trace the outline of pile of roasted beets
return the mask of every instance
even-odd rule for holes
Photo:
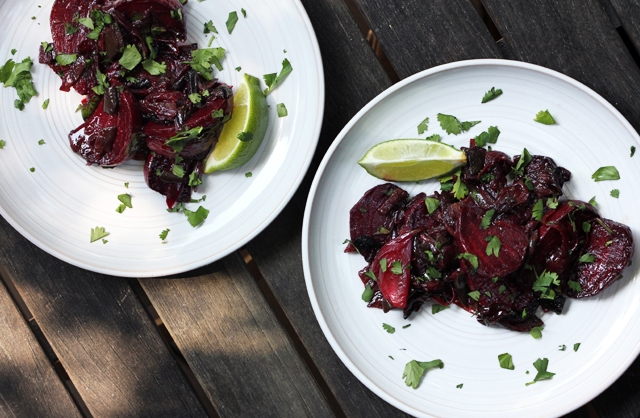
[[[82,106],[84,123],[69,134],[71,148],[90,164],[112,167],[130,159],[145,160],[144,174],[148,187],[166,196],[167,205],[171,208],[178,202],[190,202],[192,189],[201,183],[203,162],[218,138],[223,124],[230,116],[233,106],[232,89],[212,78],[210,71],[190,65],[198,44],[182,45],[186,40],[184,3],[177,0],[55,0],[50,18],[53,43],[41,45],[39,62],[47,65],[62,78],[62,91],[75,90],[86,97]]]
[[[445,306],[456,304],[475,315],[481,324],[499,324],[511,330],[528,331],[544,324],[536,314],[538,309],[561,313],[567,297],[578,298],[596,295],[617,280],[631,259],[634,249],[631,231],[627,226],[600,217],[592,204],[563,197],[562,186],[571,176],[570,172],[559,166],[550,158],[525,154],[511,158],[503,153],[474,146],[473,139],[470,148],[463,148],[468,164],[448,182],[443,182],[443,190],[428,197],[422,192],[411,199],[405,190],[389,183],[368,190],[350,211],[350,242],[345,251],[360,253],[369,264],[358,273],[362,282],[374,292],[368,306],[389,310],[395,308],[403,309],[405,319],[429,300]]]

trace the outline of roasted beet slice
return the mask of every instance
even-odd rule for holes
[[[476,256],[478,260],[477,274],[490,278],[504,276],[518,269],[522,264],[529,241],[523,227],[505,219],[494,220],[487,228],[483,228],[482,219],[486,212],[474,205],[472,201],[466,200],[467,204],[462,205],[459,212],[456,227],[456,238],[459,244],[461,252],[468,253]],[[499,245],[498,256],[493,252],[489,253],[488,247],[492,239],[497,239],[493,245]]]
[[[105,10],[115,9],[124,15],[129,22],[133,22],[133,26],[142,34],[148,33],[152,33],[155,37],[163,39],[174,39],[180,42],[186,41],[186,15],[183,8],[183,4],[178,0],[106,0],[104,7]],[[184,0],[184,5],[188,2]]]
[[[558,167],[553,159],[543,156],[534,155],[529,163],[525,168],[524,172],[524,176],[532,182],[534,189],[534,193],[539,197],[557,197],[563,195],[562,188],[563,184],[571,179],[571,173],[563,167]]]
[[[350,237],[352,243],[368,262],[372,260],[377,250],[390,238],[404,215],[404,200],[408,193],[394,184],[386,183],[375,187],[367,191],[357,203],[350,209]]]
[[[101,101],[93,115],[83,124],[69,134],[71,148],[85,159],[89,165],[94,164],[109,166],[120,164],[136,154],[141,144],[139,136],[141,121],[135,97],[129,91],[125,90],[120,93],[118,100],[119,104],[117,112],[110,114],[104,111],[104,100]]]
[[[96,40],[87,38],[87,34],[92,30],[87,27],[79,23],[77,19],[90,17],[91,11],[98,8],[102,2],[98,0],[56,0],[53,5],[50,17],[50,24],[54,46],[56,53],[71,54],[77,53],[84,54],[97,53],[97,44]]]
[[[202,162],[198,160],[184,160],[177,164],[174,159],[170,159],[158,154],[150,153],[147,158],[144,168],[144,175],[147,185],[153,190],[165,196],[168,208],[173,208],[175,204],[180,202],[185,203],[191,201],[191,193],[196,189],[202,174]]]
[[[404,309],[406,306],[409,293],[411,272],[410,271],[411,256],[415,231],[410,231],[386,242],[378,252],[372,264],[372,271],[376,275],[378,285],[383,297],[389,302],[392,307]]]
[[[610,220],[598,218],[597,221],[591,223],[591,229],[588,235],[588,244],[584,250],[584,255],[589,254],[594,258],[594,262],[579,262],[570,279],[580,284],[582,291],[568,290],[568,296],[575,298],[581,298],[596,295],[616,281],[626,266],[630,263],[634,250],[633,238],[630,227]]]

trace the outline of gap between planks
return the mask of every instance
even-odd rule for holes
[[[1,265],[0,267],[0,281],[3,283],[15,305],[29,327],[39,345],[52,366],[58,377],[63,384],[72,400],[82,415],[87,418],[93,417],[87,406],[74,384],[71,380],[66,370],[57,357],[54,350],[42,331],[8,273]]]

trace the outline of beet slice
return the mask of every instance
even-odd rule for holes
[[[125,90],[120,93],[118,100],[118,111],[111,115],[104,110],[104,98],[99,104],[96,110],[88,120],[70,133],[69,138],[72,150],[80,155],[87,161],[88,165],[95,164],[106,166],[112,166],[122,163],[136,154],[141,144],[139,136],[141,121],[135,97],[129,91]]]
[[[387,300],[392,307],[404,309],[406,306],[409,293],[411,272],[410,271],[411,256],[414,237],[417,231],[410,231],[386,242],[378,252],[372,264],[372,271],[376,275],[378,285],[383,297]]]
[[[104,7],[105,10],[115,9],[126,17],[129,22],[134,22],[134,27],[140,28],[140,32],[150,31],[156,38],[175,40],[182,42],[186,42],[186,14],[183,8],[183,4],[178,0],[111,0],[105,2]],[[188,2],[184,0],[184,5]]]
[[[397,225],[404,215],[404,200],[408,193],[394,184],[386,183],[374,187],[367,191],[353,207],[350,211],[350,234],[351,242],[368,262],[372,260],[376,252],[392,235]],[[347,251],[354,251],[347,247]]]
[[[485,212],[474,204],[472,200],[468,200],[460,208],[456,225],[456,238],[459,244],[461,252],[470,253],[478,258],[477,274],[487,278],[502,277],[516,270],[522,265],[529,241],[523,227],[506,219],[495,219],[485,230],[481,225]],[[492,237],[496,237],[500,242],[498,257],[493,254],[487,255],[488,240]]]
[[[596,259],[592,262],[580,262],[571,275],[570,279],[580,284],[582,291],[576,291],[571,289],[566,293],[573,298],[582,298],[597,295],[617,280],[626,266],[630,263],[634,250],[633,237],[629,227],[611,220],[599,218],[596,222],[592,222],[592,226],[588,236],[589,240],[588,244],[584,250],[584,254],[591,254]]]

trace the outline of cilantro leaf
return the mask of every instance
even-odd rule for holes
[[[474,269],[478,269],[478,260],[477,256],[474,255],[469,253],[462,253],[458,255],[458,258],[463,258],[469,262]]]
[[[539,339],[542,338],[542,333],[543,327],[533,327],[529,332],[531,336],[535,339]]]
[[[280,118],[288,116],[288,112],[286,107],[284,103],[280,103],[276,105],[277,110],[277,114]]]
[[[209,210],[201,206],[195,211],[191,211],[185,208],[182,209],[187,217],[189,223],[193,228],[203,223],[206,219],[209,213]]]
[[[484,96],[482,99],[481,103],[486,103],[496,98],[502,94],[504,92],[500,89],[495,89],[493,86]]]
[[[428,128],[429,118],[427,116],[417,127],[419,136],[420,135],[424,133],[424,132],[428,130]]]
[[[247,16],[246,10],[243,8],[241,8],[241,12],[244,18],[248,17]]]
[[[461,389],[463,388],[463,383],[456,385],[456,388]]]
[[[453,193],[455,198],[461,200],[465,198],[468,195],[469,191],[467,186],[461,180],[461,175],[460,172],[457,176],[457,179],[453,186]]]
[[[170,232],[170,229],[166,228],[168,229],[163,230],[159,235],[160,239],[163,241],[165,241],[167,237],[169,232]]]
[[[544,208],[543,201],[542,199],[538,199],[536,203],[534,205],[532,209],[532,218],[537,221],[542,221],[542,219],[544,212]]]
[[[90,239],[90,243],[92,243],[105,237],[109,235],[108,231],[107,233],[104,227],[95,226],[97,227],[91,229]]]
[[[212,20],[211,20],[208,22],[204,23],[204,27],[203,32],[205,34],[211,33],[215,33],[218,34],[218,32],[216,28],[213,24]]]
[[[406,386],[410,386],[416,390],[419,385],[422,378],[426,372],[432,369],[439,368],[443,368],[444,364],[441,360],[437,359],[429,362],[420,362],[413,360],[406,364],[403,374],[402,378],[405,379]]]
[[[44,145],[45,143],[44,139],[40,139],[38,142],[38,145]]]
[[[539,111],[536,115],[534,121],[547,125],[551,125],[556,124],[555,120],[549,112],[550,111],[547,110],[543,111]]]
[[[476,146],[481,147],[485,146],[487,143],[496,144],[497,140],[500,133],[499,129],[495,126],[490,126],[487,131],[485,131],[476,136],[475,141]]]
[[[85,17],[87,18],[79,18],[77,19],[78,23],[79,23],[92,30],[94,29],[94,24],[93,20],[89,17]]]
[[[395,328],[392,326],[385,323],[383,323],[382,326],[389,334],[391,334],[395,333]]]
[[[595,256],[589,253],[585,253],[579,258],[579,262],[589,263],[593,263],[595,260]]]
[[[374,293],[370,285],[367,284],[363,293],[361,297],[363,301],[368,302],[369,302],[372,300]]]
[[[401,275],[403,273],[403,269],[402,264],[400,261],[396,260],[391,265],[391,272],[397,275]]]
[[[437,303],[434,303],[432,306],[432,314],[436,314],[442,311],[450,308],[450,306],[444,306]]]
[[[568,287],[572,290],[576,292],[580,292],[583,290],[581,286],[578,282],[571,280],[570,279],[567,283]]]
[[[488,243],[486,248],[486,252],[487,256],[489,256],[493,254],[496,258],[497,256],[498,258],[501,245],[501,242],[497,236],[493,235],[488,235],[485,239]]]
[[[491,209],[484,213],[482,220],[481,221],[481,228],[483,229],[487,229],[490,225],[493,217],[495,213],[495,209]]]
[[[611,189],[610,195],[615,198],[619,198],[620,193],[619,189],[613,189],[612,191]]]
[[[380,266],[381,270],[383,273],[386,272],[387,268],[387,259],[385,258],[381,258],[379,261]]]
[[[633,157],[635,153],[636,149],[636,147],[635,146],[631,146],[630,149],[630,157]]]
[[[15,87],[19,99],[14,101],[14,106],[20,110],[24,110],[24,104],[29,102],[31,98],[37,95],[32,79],[31,70],[33,63],[30,57],[27,57],[21,62],[17,64],[10,58],[0,69],[0,82],[5,84],[5,87]]]
[[[43,103],[42,105],[42,109],[46,110],[48,108],[50,101],[50,99],[46,99]]]
[[[620,180],[620,175],[616,167],[612,166],[604,166],[596,170],[592,176],[592,177],[596,182],[608,180]]]
[[[215,65],[218,71],[222,71],[221,61],[224,57],[226,50],[219,47],[217,48],[205,48],[196,50],[191,52],[192,59],[189,63],[192,68],[200,73],[205,79],[210,81],[213,79],[212,74],[213,70],[211,66]]]
[[[472,127],[481,122],[480,121],[464,122],[460,122],[455,116],[438,113],[437,118],[440,123],[441,128],[448,134],[452,134],[457,135],[462,132],[467,131]]]
[[[167,67],[165,63],[159,63],[153,60],[149,59],[142,62],[143,68],[152,75],[160,75],[166,73],[166,69]]]
[[[140,53],[135,45],[127,45],[125,48],[123,53],[119,60],[119,62],[122,66],[128,70],[132,70],[142,61],[142,57]]]
[[[234,29],[236,24],[238,20],[238,15],[236,11],[232,11],[234,12],[230,12],[228,18],[226,22],[226,26],[229,34],[231,34]]]
[[[274,73],[270,74],[267,74],[263,76],[265,83],[267,87],[264,92],[265,97],[278,86],[292,71],[292,67],[288,59],[286,57],[282,62],[282,68],[279,74]]]
[[[476,291],[469,292],[468,295],[470,298],[476,301],[478,301],[478,300],[480,296],[480,292],[476,290]]]
[[[6,143],[5,140],[0,140],[0,149],[3,149]]]
[[[533,285],[532,290],[541,292],[541,298],[545,299],[549,299],[553,300],[555,297],[555,291],[550,287],[554,285],[559,287],[560,281],[557,273],[549,272],[545,271],[537,277]]]
[[[427,197],[425,200],[426,207],[429,214],[430,215],[438,209],[440,205],[440,201],[439,200],[435,198]]]
[[[438,134],[434,134],[424,139],[427,140],[436,142],[440,142],[441,140],[441,136]]]
[[[118,196],[118,200],[127,207],[130,208],[132,208],[131,199],[131,195],[127,194],[121,194],[119,195]]]
[[[512,356],[508,353],[505,353],[498,355],[498,358],[501,369],[502,368],[510,370],[514,370],[514,366]]]
[[[575,353],[576,352],[577,352],[581,344],[582,343],[575,343],[573,347]]]
[[[533,382],[526,383],[527,386],[541,380],[547,380],[552,378],[556,374],[547,371],[548,363],[549,362],[547,358],[542,359],[538,358],[533,364],[538,372],[534,378]]]

